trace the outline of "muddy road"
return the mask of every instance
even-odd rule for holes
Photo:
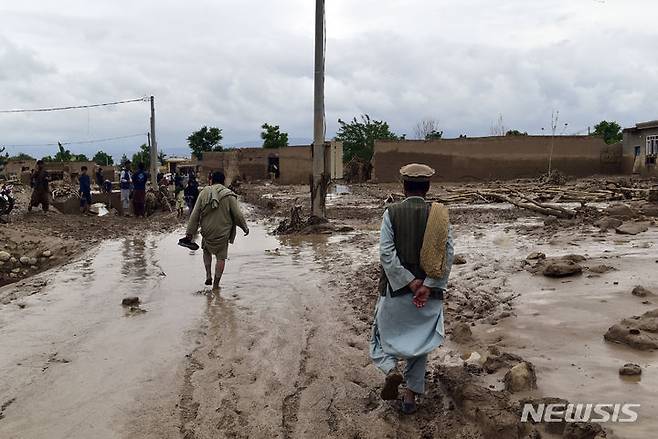
[[[177,233],[109,241],[76,262],[38,276],[28,282],[6,287],[20,298],[0,309],[0,438],[92,438],[343,437],[418,437],[427,426],[398,416],[394,410],[380,402],[377,395],[382,376],[369,364],[366,337],[355,335],[352,312],[328,282],[329,274],[320,262],[329,242],[324,238],[284,244],[257,225],[233,247],[219,296],[202,288],[203,274],[201,256],[176,246]],[[123,297],[137,295],[142,299],[139,311],[120,306]],[[452,412],[445,415],[455,426],[461,423]],[[436,417],[444,414],[427,412],[417,415]]]

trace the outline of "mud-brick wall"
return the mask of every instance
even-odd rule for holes
[[[399,180],[399,168],[409,163],[424,163],[436,169],[435,180],[453,181],[528,178],[537,177],[547,172],[551,145],[551,136],[506,136],[426,141],[378,141],[375,145],[373,160],[373,180],[380,182],[393,182]],[[555,136],[554,141],[552,167],[567,175],[579,177],[598,174],[618,173],[621,165],[621,153],[618,146],[611,148],[599,136]]]
[[[278,149],[278,154],[280,162],[280,176],[278,181],[282,184],[308,184],[312,170],[312,152],[311,147],[287,147]]]

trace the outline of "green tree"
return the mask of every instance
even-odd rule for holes
[[[23,153],[19,153],[15,155],[8,158],[8,160],[23,161],[31,160],[35,160],[34,157],[30,156],[29,154]],[[2,152],[1,150],[0,153]]]
[[[197,159],[202,160],[203,152],[210,151],[222,151],[223,149],[221,144],[222,138],[223,140],[222,130],[214,127],[209,128],[204,125],[201,129],[191,134],[187,139],[190,148],[193,154]]]
[[[348,162],[355,158],[369,162],[372,158],[374,150],[374,144],[376,140],[398,140],[402,138],[391,131],[387,122],[371,119],[369,115],[365,114],[358,119],[355,116],[352,121],[348,123],[340,119],[338,120],[339,128],[335,140],[343,142],[344,152],[344,161]]]
[[[425,140],[437,140],[442,139],[443,133],[443,131],[439,131],[433,130],[425,135]]]
[[[594,127],[594,132],[590,135],[595,135],[602,136],[606,144],[614,144],[622,141],[623,139],[622,126],[616,122],[602,121]]]
[[[275,126],[264,123],[262,126],[261,138],[263,139],[263,148],[272,149],[284,147],[288,146],[288,133],[281,133],[278,125]]]
[[[93,157],[92,161],[99,165],[104,166],[109,166],[114,164],[114,161],[112,156],[108,154],[101,150],[99,150]]]
[[[72,160],[70,161],[89,161],[89,158],[84,154],[73,154],[72,156]]]
[[[136,169],[138,163],[143,163],[148,170],[150,167],[150,148],[147,144],[143,144],[139,146],[139,151],[132,156],[131,164],[133,169]]]
[[[506,136],[528,136],[528,133],[526,132],[521,132],[518,130],[508,130],[505,135]]]

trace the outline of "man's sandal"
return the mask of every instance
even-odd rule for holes
[[[398,399],[399,393],[398,389],[399,385],[403,382],[403,378],[397,369],[393,369],[386,377],[384,386],[381,392],[381,398],[387,401],[394,400]]]

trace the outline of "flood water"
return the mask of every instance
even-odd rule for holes
[[[203,285],[205,278],[200,252],[194,253],[177,245],[178,234],[108,241],[79,261],[41,275],[49,282],[43,290],[20,301],[23,309],[13,303],[0,308],[0,438],[100,438],[119,437],[135,419],[137,406],[158,405],[158,400],[175,401],[178,397],[177,379],[211,305]],[[283,277],[291,258],[277,258],[275,248],[281,244],[261,227],[254,226],[248,238],[238,238],[238,245],[231,247],[223,284],[234,285],[221,294],[236,295],[271,294],[275,271]],[[122,299],[128,296],[139,296],[144,314],[121,306]],[[249,282],[241,281],[248,274]]]
[[[638,423],[612,424],[605,425],[620,437],[630,439],[643,439],[654,437],[658,428],[658,358],[655,352],[643,352],[622,345],[606,342],[603,337],[609,327],[630,316],[639,315],[658,307],[656,298],[650,298],[651,304],[641,304],[645,300],[631,295],[632,289],[639,284],[655,291],[658,284],[658,248],[654,245],[658,239],[658,230],[654,229],[636,236],[622,236],[612,232],[600,234],[592,229],[590,233],[563,232],[538,245],[528,245],[528,240],[520,239],[516,232],[496,227],[489,229],[486,235],[473,238],[468,235],[458,242],[461,251],[474,257],[478,254],[488,254],[502,260],[522,261],[530,252],[539,251],[551,257],[572,254],[586,255],[588,259],[583,265],[591,266],[605,264],[616,269],[603,275],[590,275],[587,271],[581,276],[559,280],[523,272],[513,273],[508,280],[508,288],[521,296],[515,300],[514,311],[517,317],[502,320],[495,326],[483,325],[476,332],[490,339],[503,338],[508,350],[517,353],[535,365],[537,369],[539,392],[546,396],[565,398],[573,403],[624,403],[641,404]],[[619,376],[618,369],[626,363],[636,363],[644,369],[641,379],[630,380]],[[523,223],[531,224],[532,220],[525,219]]]

